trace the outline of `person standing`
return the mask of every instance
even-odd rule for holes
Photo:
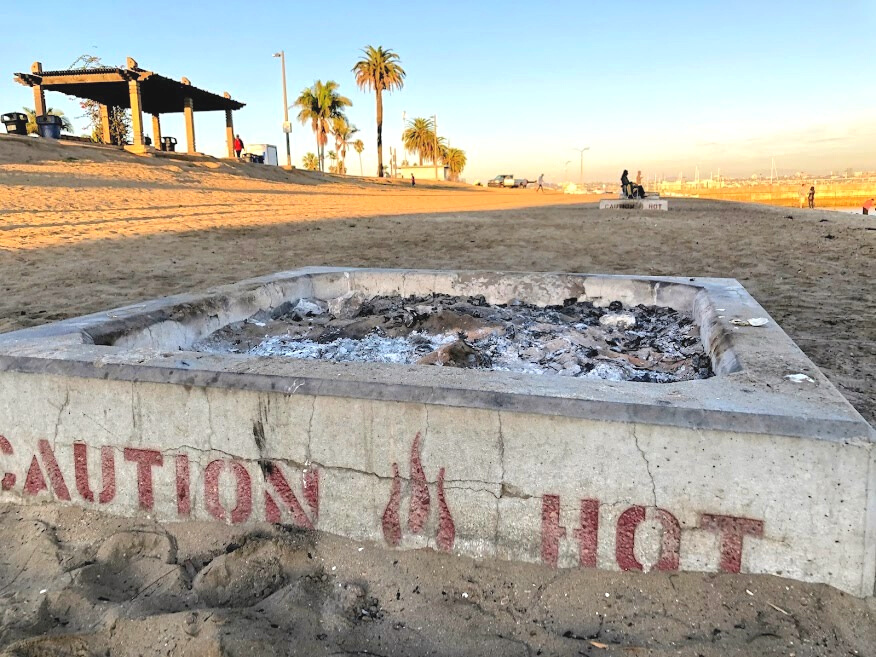
[[[244,144],[238,133],[233,142],[233,149],[235,153],[237,158],[239,159],[242,151],[244,147]]]
[[[639,169],[639,171],[637,171],[636,182],[637,187],[642,188],[643,190],[642,183],[642,173]]]
[[[411,186],[414,187],[415,187],[416,183],[414,174],[412,172],[411,175]]]
[[[541,191],[543,192],[543,181],[544,175],[545,174],[541,173],[538,178],[538,185],[536,191],[536,192]]]
[[[862,215],[869,215],[870,211],[874,204],[874,200],[875,199],[871,198],[864,202],[862,210]]]
[[[814,209],[815,190],[815,186],[811,186],[808,195],[808,205],[809,209]]]
[[[805,183],[801,183],[799,191],[799,207],[803,209],[806,200],[806,196]]]

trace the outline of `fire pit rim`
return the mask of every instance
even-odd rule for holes
[[[199,295],[177,295],[0,335],[0,370],[224,388],[242,388],[289,394],[333,395],[416,403],[421,402],[665,424],[842,440],[876,441],[876,434],[735,279],[509,272],[360,269],[320,267],[283,272],[220,287]],[[411,277],[453,276],[467,285],[487,277],[573,277],[585,285],[611,282],[646,283],[659,290],[661,285],[678,285],[693,289],[702,329],[720,347],[725,363],[715,378],[669,384],[612,382],[498,372],[461,371],[444,368],[373,363],[336,363],[211,355],[190,351],[150,352],[99,343],[130,328],[154,327],[185,311],[203,312],[205,303],[223,300],[230,303],[261,294],[279,294],[278,287],[295,280],[312,286],[318,280],[347,290],[359,279],[390,274]],[[740,314],[768,318],[767,326],[742,328],[731,325],[728,319]],[[804,386],[784,379],[791,373],[805,373],[814,381]]]

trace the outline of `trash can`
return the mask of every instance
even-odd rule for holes
[[[175,152],[175,147],[177,143],[177,139],[173,137],[162,137],[161,149],[159,150],[170,152]]]
[[[42,138],[59,139],[61,135],[62,121],[61,117],[53,115],[36,116],[36,122],[39,134]]]
[[[27,125],[28,119],[26,114],[19,112],[13,112],[2,115],[2,121],[5,125],[8,134],[23,135],[27,136]]]

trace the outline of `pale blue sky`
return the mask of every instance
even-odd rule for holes
[[[532,179],[543,171],[549,180],[578,178],[579,156],[572,147],[591,146],[584,159],[585,179],[614,180],[622,168],[642,169],[646,176],[717,172],[734,175],[768,170],[773,156],[780,171],[804,168],[817,173],[847,167],[876,169],[876,89],[872,83],[876,0],[841,1],[613,2],[445,2],[441,3],[305,2],[154,2],[141,4],[100,1],[76,4],[46,0],[38,4],[7,3],[4,7],[4,37],[0,44],[0,112],[32,104],[31,91],[12,82],[12,75],[39,59],[46,68],[65,68],[81,53],[99,54],[107,64],[121,65],[130,54],[145,68],[218,92],[227,91],[248,105],[235,115],[235,128],[248,143],[273,142],[283,152],[280,63],[271,53],[285,49],[290,100],[316,79],[335,79],[354,104],[348,116],[362,131],[365,173],[375,170],[375,98],[356,89],[350,69],[367,43],[397,50],[408,75],[404,90],[384,97],[385,144],[398,145],[403,117],[438,115],[439,132],[469,155],[468,180],[483,179],[504,171]],[[198,149],[220,156],[225,150],[222,113],[197,115]],[[315,145],[311,130],[294,122],[293,164]],[[79,114],[75,100],[49,92],[47,102],[71,115]],[[163,132],[185,140],[180,116],[163,118]],[[350,172],[359,172],[354,153],[347,158]]]

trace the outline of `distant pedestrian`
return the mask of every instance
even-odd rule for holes
[[[240,158],[242,150],[244,149],[244,144],[238,133],[233,142],[233,149],[238,159]]]
[[[637,172],[636,180],[636,184],[638,187],[642,187],[642,173],[639,169]]]
[[[869,215],[870,211],[873,207],[875,199],[871,198],[864,202],[862,210],[862,215]]]
[[[543,185],[543,181],[544,175],[543,173],[539,175],[538,180],[538,185],[536,191],[536,192],[540,191],[544,192]]]
[[[808,203],[809,209],[814,209],[815,205],[814,206],[815,200],[815,186],[811,186],[808,195]]]
[[[807,196],[805,187],[805,183],[801,183],[799,191],[799,208],[805,208],[806,196]]]
[[[413,172],[411,175],[411,186],[414,187],[415,187],[416,183],[415,178]]]
[[[635,185],[629,181],[628,174],[628,170],[625,169],[622,174],[621,181],[622,190],[626,198],[643,198],[646,196],[644,188],[638,184]]]

